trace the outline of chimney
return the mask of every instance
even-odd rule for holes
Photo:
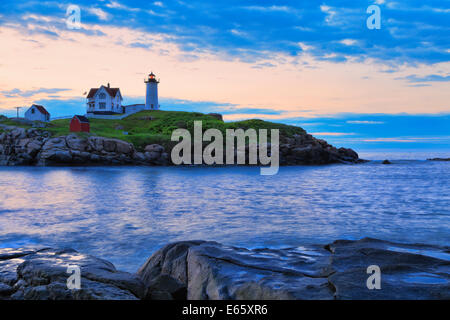
[[[110,88],[110,83],[109,84],[108,82],[107,87]]]

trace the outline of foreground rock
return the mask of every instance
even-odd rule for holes
[[[125,272],[117,271],[112,264],[104,260],[87,255],[83,255],[71,249],[62,250],[46,249],[36,250],[0,249],[0,299],[31,299],[36,300],[73,299],[92,300],[90,299],[135,300],[143,297],[145,292],[143,283],[137,276]],[[66,272],[69,265],[78,265],[81,270],[81,290],[68,290],[67,285],[67,280],[70,275]]]
[[[370,239],[364,239],[359,241],[338,241],[326,246],[310,246],[278,250],[266,249],[249,250],[241,248],[229,247],[213,242],[194,241],[174,243],[165,247],[154,254],[138,272],[145,284],[153,283],[155,278],[163,276],[172,278],[173,282],[184,284],[188,299],[414,299],[450,299],[450,249],[423,245],[405,245]],[[372,265],[378,265],[381,270],[381,290],[368,290],[366,283],[368,277],[367,268]],[[159,287],[158,292],[164,292],[165,288]],[[170,296],[170,292],[166,292],[166,296]]]
[[[358,241],[336,241],[326,246],[312,245],[283,249],[249,249],[225,246],[215,242],[195,241],[179,242],[167,245],[152,255],[136,274],[117,271],[110,262],[87,255],[81,254],[71,249],[60,250],[48,249],[35,250],[13,249],[0,249],[0,299],[100,299],[127,300],[132,299],[177,300],[258,299],[450,299],[450,248],[417,244],[413,245],[401,244],[372,239],[363,239]],[[66,285],[69,275],[66,267],[70,265],[79,265],[81,272],[81,290],[69,290]],[[367,268],[373,265],[379,266],[381,273],[381,290],[369,290],[366,283],[369,276]]]

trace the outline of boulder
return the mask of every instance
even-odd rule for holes
[[[44,142],[37,139],[33,139],[30,143],[27,144],[27,152],[31,157],[35,157],[39,152],[41,149]]]
[[[43,151],[55,149],[68,149],[65,137],[58,137],[54,138],[51,138],[46,141],[43,147]]]
[[[414,299],[450,299],[450,264],[449,247],[444,247],[416,244],[402,244],[374,239],[367,238],[357,241],[338,240],[325,247],[332,253],[331,266],[335,272],[328,278],[336,291],[336,299]],[[371,265],[379,266],[381,273],[381,290],[369,290],[366,283],[369,276],[367,269]]]
[[[12,299],[62,300],[67,299],[81,299],[85,300],[96,299],[131,300],[135,300],[144,297],[145,289],[142,282],[137,276],[125,272],[117,271],[112,264],[104,260],[87,255],[81,254],[71,249],[57,250],[48,248],[30,251],[17,249],[15,256],[11,254],[0,260],[0,297]],[[70,275],[66,270],[69,265],[77,265],[81,271],[81,289],[68,289],[67,282]],[[0,249],[0,254],[10,251],[13,249]]]
[[[313,245],[282,249],[248,249],[226,246],[214,242],[196,241],[181,242],[170,244],[153,254],[139,270],[138,274],[148,289],[147,296],[152,298],[152,290],[158,298],[173,296],[167,291],[181,290],[176,284],[181,284],[187,289],[187,299],[211,299],[215,300],[228,299],[397,299],[450,299],[450,270],[449,247],[401,244],[366,238],[358,241],[340,240],[325,246],[317,246]],[[368,266],[378,265],[381,270],[381,289],[368,289],[367,282],[369,277]],[[166,280],[172,290],[164,291],[161,285]]]
[[[154,161],[158,159],[159,159],[159,158],[161,154],[157,152],[153,152],[153,151],[151,152],[145,152],[144,155],[146,160],[152,162],[150,161]]]
[[[152,300],[187,300],[187,292],[186,287],[183,283],[176,279],[170,276],[166,275],[158,275],[149,282],[147,287],[145,299]]]
[[[103,142],[104,151],[109,152],[115,152],[116,150],[116,141],[109,139],[104,139]]]
[[[144,150],[146,152],[153,152],[160,153],[164,152],[164,147],[158,144],[150,144],[152,145],[147,145]]]
[[[134,148],[132,144],[121,140],[115,140],[116,144],[116,151],[117,153],[128,154],[126,155],[131,154],[134,152]]]
[[[104,139],[105,138],[96,136],[92,136],[88,138],[88,143],[91,149],[94,151],[100,152],[103,151],[103,143]]]
[[[318,246],[312,255],[305,252],[294,254],[299,249],[273,250],[249,250],[241,248],[229,247],[213,242],[192,241],[171,244],[154,254],[138,272],[145,284],[149,286],[156,278],[162,275],[169,276],[184,284],[187,290],[187,298],[195,300],[204,299],[333,299],[333,291],[329,286],[326,276],[330,274],[326,267],[326,262],[330,253]]]
[[[68,148],[69,148],[74,150],[83,151],[87,150],[88,144],[87,140],[78,136],[74,134],[71,134],[66,137],[66,141]]]
[[[338,152],[349,159],[353,159],[357,160],[359,157],[357,153],[353,150],[348,148],[340,148],[339,147]]]
[[[26,129],[18,127],[15,127],[11,132],[12,137],[15,139],[22,139],[26,138]]]
[[[386,165],[387,164],[392,164],[392,162],[390,162],[390,161],[386,159],[387,160],[385,160],[381,163]]]

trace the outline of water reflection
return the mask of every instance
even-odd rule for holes
[[[325,243],[339,238],[356,239],[367,236],[397,241],[450,244],[449,216],[450,196],[447,184],[450,178],[450,163],[408,162],[384,167],[378,164],[314,167],[285,167],[275,176],[259,176],[259,168],[102,168],[0,168],[0,247],[36,245],[67,247],[106,258],[122,269],[133,271],[155,250],[168,242],[191,239],[215,240],[226,244],[250,247],[296,247],[308,243]]]

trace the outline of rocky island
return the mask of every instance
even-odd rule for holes
[[[50,166],[57,165],[171,165],[170,152],[174,144],[170,139],[171,132],[177,128],[186,128],[191,131],[193,121],[201,120],[204,124],[204,129],[215,128],[220,130],[241,128],[245,130],[249,128],[280,129],[280,165],[299,165],[345,163],[356,163],[361,162],[356,152],[351,149],[334,147],[324,140],[315,138],[301,128],[258,120],[251,120],[229,123],[223,122],[220,115],[214,114],[207,115],[198,113],[159,111],[143,111],[121,120],[108,120],[92,119],[91,133],[69,133],[68,128],[68,120],[56,120],[37,129],[34,124],[15,123],[5,119],[0,119],[0,165],[6,166],[25,165]]]
[[[325,245],[310,245],[281,249],[249,249],[226,246],[215,242],[201,241],[188,241],[172,243],[155,252],[135,274],[119,271],[107,261],[69,249],[34,248],[30,249],[0,249],[0,299],[12,300],[33,299],[41,300],[80,299],[133,300],[140,299],[165,300],[280,299],[450,299],[450,248],[419,244],[403,244],[367,238],[356,241],[341,240]],[[68,276],[67,265],[79,265],[81,272],[81,289],[67,289]],[[369,276],[367,268],[372,265],[380,266],[381,274],[381,289],[369,290],[366,283]]]

